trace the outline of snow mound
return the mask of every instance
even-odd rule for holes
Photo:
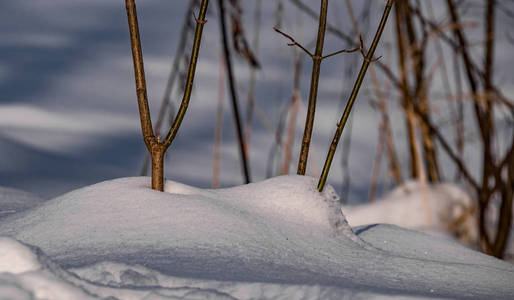
[[[450,183],[444,183],[429,185],[424,185],[416,181],[409,181],[393,190],[389,194],[375,202],[360,205],[343,207],[343,211],[351,225],[358,226],[373,223],[385,223],[425,232],[433,235],[455,239],[467,246],[475,249],[479,249],[478,216],[478,210],[475,203],[468,194],[457,185]],[[499,216],[499,203],[493,202],[488,210],[487,225],[491,232],[495,232],[497,226],[495,221]],[[512,225],[504,259],[514,264],[514,225]]]
[[[195,253],[200,257],[212,257],[212,250],[219,254],[220,260],[238,260],[243,267],[248,256],[255,256],[264,261],[268,260],[260,249],[275,249],[277,257],[287,256],[292,241],[301,239],[306,236],[322,239],[331,237],[348,238],[356,243],[351,247],[360,247],[364,244],[351,230],[342,214],[337,196],[330,186],[322,195],[315,190],[315,178],[300,176],[282,176],[258,183],[220,190],[203,190],[170,181],[166,182],[165,193],[149,190],[150,180],[144,177],[126,178],[104,182],[73,191],[60,197],[48,201],[35,209],[6,218],[0,225],[0,234],[12,236],[22,241],[39,247],[53,258],[72,266],[96,262],[99,258],[118,259],[136,256],[137,263],[165,265],[168,270],[179,268],[182,261],[178,260],[170,264],[160,258],[171,255],[189,257]],[[150,247],[154,257],[145,257],[143,262],[138,253],[147,253]]]
[[[410,181],[398,187],[381,199],[375,202],[354,206],[345,206],[343,209],[350,223],[354,226],[358,226],[373,223],[386,223],[438,235],[450,235],[457,238],[466,245],[477,245],[478,238],[476,209],[470,196],[455,184],[445,183],[427,186],[415,181]]]
[[[326,229],[331,228],[335,234],[351,231],[341,210],[339,198],[330,185],[320,194],[315,187],[315,179],[311,177],[291,175],[277,177],[260,182],[231,188],[215,190],[203,190],[168,180],[165,187],[165,192],[176,195],[198,195],[213,199],[218,202],[224,202],[235,208],[248,210],[251,214],[268,218],[272,217],[294,225],[322,227]]]
[[[11,239],[0,239],[0,249],[4,244],[23,257],[30,258],[31,252],[37,255],[18,268],[9,265],[0,280],[6,289],[14,289],[19,293],[37,293],[37,283],[29,284],[24,280],[32,276],[63,285],[64,290],[75,289],[85,297],[129,299],[201,299],[209,297],[219,299],[253,299],[270,298],[339,299],[343,296],[359,299],[401,297],[485,298],[508,299],[514,297],[514,266],[463,247],[457,243],[389,225],[369,225],[352,230],[347,224],[334,191],[329,187],[321,194],[316,192],[316,179],[302,176],[282,176],[258,183],[220,190],[203,190],[167,180],[164,193],[151,190],[149,178],[124,178],[105,182],[77,190],[46,202],[38,207],[8,217],[0,221],[0,234],[40,248],[51,260],[45,261],[45,255],[29,247],[29,252]],[[77,296],[66,299],[82,299]]]
[[[17,213],[22,211],[36,206],[44,202],[44,199],[34,194],[16,189],[12,188],[4,187],[0,186],[0,219],[1,219],[11,214]]]

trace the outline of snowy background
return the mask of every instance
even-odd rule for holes
[[[0,185],[31,191],[45,198],[56,196],[72,189],[107,179],[139,175],[145,151],[140,132],[124,1],[107,0],[74,1],[60,0],[4,0],[0,5],[0,128]],[[167,154],[166,178],[202,187],[210,187],[212,183],[212,158],[219,68],[220,42],[216,3],[212,2],[209,9],[208,22],[205,28],[191,104],[175,142]],[[293,50],[287,46],[285,39],[274,32],[276,1],[263,1],[259,56],[262,67],[257,74],[256,102],[265,117],[254,116],[254,127],[251,139],[250,164],[253,182],[269,176],[269,155],[274,139],[269,127],[276,129],[280,112],[290,100],[292,87]],[[137,2],[150,104],[154,122],[177,45],[187,1],[147,0]],[[349,63],[360,63],[360,54],[344,54],[323,62],[316,119],[308,173],[316,177],[321,168],[327,148],[347,95],[354,78],[346,80],[344,76]],[[369,92],[364,88],[354,110],[349,169],[351,175],[350,202],[360,202],[367,199],[376,146],[379,115],[368,103]],[[230,106],[226,100],[222,155],[221,186],[233,186],[242,182]],[[316,22],[284,0],[284,15],[281,27],[307,45],[313,46]],[[390,103],[399,157],[407,168],[403,134],[403,121],[395,101]],[[247,97],[249,70],[243,60],[235,59],[240,102],[244,114]],[[344,2],[332,1],[328,21],[351,33]],[[342,151],[340,147],[328,181],[340,192],[343,184]],[[387,26],[382,44],[376,52],[394,65],[394,51],[382,47],[393,41],[392,26]],[[511,45],[503,41],[496,48],[498,66],[512,64]],[[247,37],[252,40],[254,1],[243,1]],[[304,56],[301,94],[304,104],[307,99],[311,62]],[[325,48],[326,53],[348,47],[341,40],[327,33]],[[293,159],[296,165],[305,111],[300,108]],[[506,91],[512,91],[512,75],[499,68],[497,77]],[[383,1],[367,1],[371,16],[378,16],[383,8]],[[498,33],[503,36],[512,19],[498,22]],[[474,144],[472,140],[466,151],[470,164],[477,160],[473,155]],[[389,181],[384,171],[380,184],[387,189]],[[354,3],[357,13],[362,12],[361,2]],[[373,34],[369,32],[363,36],[368,44]],[[369,28],[375,28],[375,18],[371,17]],[[176,104],[181,98],[175,92],[173,98]],[[316,3],[309,3],[313,9],[318,10]],[[293,164],[290,173],[297,169]]]

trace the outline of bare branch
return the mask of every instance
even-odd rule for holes
[[[312,57],[313,61],[309,94],[309,100],[302,141],[297,172],[298,175],[305,175],[306,171],[310,145],[313,127],[314,126],[315,110],[318,90],[319,78],[320,74],[321,60],[323,53],[323,49],[326,27],[326,23],[328,7],[328,0],[322,0],[320,10],[317,38],[315,52]]]
[[[197,24],[195,32],[194,41],[191,57],[190,65],[189,66],[186,84],[183,97],[180,108],[166,137],[163,143],[166,149],[170,146],[176,135],[186,112],[190,100],[193,84],[200,46],[201,38],[204,26],[206,22],[205,18],[206,14],[208,1],[203,0],[198,18],[194,17]]]
[[[472,186],[477,190],[479,189],[479,186],[475,179],[472,177],[470,173],[466,167],[466,165],[459,156],[454,153],[451,147],[444,137],[434,125],[428,119],[425,114],[423,114],[417,105],[413,105],[413,109],[417,116],[420,121],[424,123],[425,126],[429,129],[430,133],[434,135],[439,141],[441,145],[448,155],[455,163],[463,175]]]
[[[358,48],[350,49],[345,49],[337,51],[327,55],[321,57],[322,60],[332,56],[334,56],[341,53],[352,53],[358,51],[362,50],[361,49],[359,46]]]
[[[126,0],[126,8],[128,20],[131,44],[133,59],[136,87],[142,132],[145,144],[149,151],[151,150],[151,143],[155,141],[155,137],[153,132],[147,96],[146,84],[143,59],[138,25],[136,7],[134,0]]]
[[[297,46],[301,49],[311,57],[314,57],[314,54],[313,54],[303,46],[294,39],[294,38],[278,29],[277,27],[273,27],[273,29],[277,32],[281,34],[285,37],[291,40],[291,43],[286,44],[289,46]]]
[[[218,0],[218,5],[220,13],[219,17],[222,42],[227,73],[227,78],[228,80],[234,118],[235,122],[236,135],[238,140],[240,156],[242,171],[245,184],[250,183],[250,168],[248,162],[248,157],[246,151],[245,143],[239,114],[239,110],[237,92],[235,80],[233,73],[230,50],[229,49],[225,21],[225,15],[224,0]]]
[[[335,26],[327,22],[326,27],[326,31],[338,37],[347,43],[351,47],[359,47],[359,42],[355,41],[350,35],[340,30]],[[393,71],[386,65],[379,61],[378,60],[377,65],[391,81],[396,87],[401,88],[401,83],[395,75]],[[313,18],[318,18],[317,13],[304,3],[300,0],[291,0],[289,1],[299,9],[305,13],[309,16]]]
[[[323,170],[318,183],[318,191],[322,191],[326,182],[331,164],[341,135],[359,91],[365,75],[373,56],[383,31],[390,11],[393,4],[393,0],[388,0],[371,46],[361,67],[352,91],[340,121],[337,125],[337,128],[324,164]]]

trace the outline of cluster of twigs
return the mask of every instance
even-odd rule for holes
[[[464,29],[471,24],[462,21],[463,10],[458,8],[462,2],[446,0],[446,9],[449,22],[443,23],[435,21],[430,1],[412,3],[408,0],[397,0],[395,7],[395,28],[397,40],[398,60],[398,72],[379,60],[376,65],[399,92],[406,119],[407,143],[410,160],[410,178],[426,177],[430,182],[439,182],[443,176],[438,161],[437,148],[441,149],[450,159],[457,169],[456,178],[464,180],[474,190],[478,205],[478,221],[482,248],[485,252],[498,257],[503,255],[512,222],[512,210],[514,183],[514,138],[505,140],[503,149],[497,148],[498,129],[495,123],[495,111],[505,111],[514,119],[514,102],[502,94],[494,80],[495,13],[501,2],[494,0],[485,0],[483,22],[484,26],[483,51],[483,58],[480,62],[475,60],[470,42]],[[443,78],[442,82],[454,128],[454,143],[450,142],[442,132],[443,126],[434,122],[431,118],[431,106],[428,102],[429,86],[435,73],[440,67]],[[481,153],[482,173],[478,181],[464,159],[464,146],[467,136],[471,134],[472,128],[465,128],[464,101],[470,101],[474,114],[474,121],[478,130]],[[493,235],[486,229],[488,211],[494,198],[499,199],[499,215]],[[451,49],[454,60],[455,92],[453,96],[449,84],[450,80],[443,50],[443,45]],[[327,31],[354,46],[352,36],[327,23]],[[437,61],[428,67],[426,51],[430,41],[435,45]],[[289,0],[297,7],[311,17],[316,17],[315,13],[300,0]],[[416,129],[419,128],[422,144],[418,147]],[[470,92],[466,93],[463,81],[467,81]],[[466,211],[463,216],[469,216],[475,206]],[[421,5],[430,12],[431,16],[427,16]]]
[[[387,3],[374,39],[369,50],[365,53],[363,42],[361,37],[359,36],[360,43],[359,47],[352,49],[344,49],[323,56],[323,48],[325,32],[327,27],[327,20],[328,0],[322,0],[320,10],[318,32],[315,52],[312,53],[299,43],[292,37],[276,28],[275,30],[290,40],[289,46],[297,46],[309,56],[313,61],[307,116],[306,119],[297,173],[300,175],[305,175],[314,120],[321,62],[325,59],[341,53],[348,53],[360,51],[364,58],[363,62],[352,91],[340,121],[337,125],[337,129],[331,144],[318,185],[318,189],[321,193],[324,187],[336,149],[344,127],[347,121],[369,65],[372,62],[378,61],[379,58],[373,58],[375,50],[377,46],[386,23],[393,1],[389,0]]]
[[[191,94],[192,86],[203,26],[205,22],[205,15],[208,1],[202,1],[199,18],[194,17],[197,23],[190,65],[184,90],[184,95],[181,106],[165,139],[162,142],[159,133],[165,109],[169,104],[169,96],[175,76],[173,72],[170,76],[156,129],[157,137],[155,136],[150,117],[147,97],[142,54],[134,0],[126,0],[133,55],[136,84],[142,129],[145,143],[150,153],[152,164],[152,187],[159,190],[163,190],[163,165],[164,153],[171,144],[177,132],[186,111]],[[287,34],[274,27],[276,31],[291,40],[290,46],[297,46],[311,57],[313,64],[306,122],[298,166],[298,174],[305,174],[314,119],[321,62],[326,59],[341,53],[347,53],[361,51],[364,57],[364,62],[342,118],[335,135],[318,187],[321,191],[328,175],[328,171],[337,143],[356,97],[368,65],[374,61],[373,54],[376,47],[392,4],[392,0],[388,1],[382,20],[370,50],[365,55],[362,40],[360,38],[360,46],[354,49],[337,51],[323,56],[323,47],[328,6],[328,0],[322,0],[319,19],[318,33],[315,52],[313,54]],[[225,9],[223,0],[218,0],[225,63],[236,127],[236,131],[238,138],[244,177],[246,183],[250,182],[250,175],[245,144],[240,118],[236,91],[225,21]],[[241,20],[241,9],[237,0],[230,0],[231,10],[232,35],[234,49],[246,59],[252,67],[257,67],[258,63],[254,55],[249,49],[244,33]],[[286,172],[289,164],[291,150],[287,149],[289,154],[282,168],[282,172]],[[186,43],[186,30],[188,23],[186,22],[183,31],[181,43]],[[191,2],[188,11],[192,11],[195,3]],[[294,96],[292,103],[297,102],[298,96]],[[288,141],[292,139],[293,134],[289,133]],[[177,70],[176,61],[172,69]],[[295,79],[296,86],[299,80]],[[290,121],[294,123],[294,119]]]
[[[318,184],[318,191],[323,191],[337,146],[370,64],[375,62],[377,67],[398,92],[401,105],[404,110],[411,178],[427,178],[431,183],[439,182],[443,177],[436,149],[441,148],[457,167],[457,177],[464,180],[474,189],[478,202],[479,226],[482,245],[485,252],[499,257],[503,255],[512,221],[512,205],[514,194],[514,139],[500,151],[496,145],[498,131],[495,121],[495,107],[503,107],[514,116],[514,103],[503,95],[494,80],[495,13],[498,4],[496,0],[486,0],[484,22],[483,62],[475,62],[464,28],[469,25],[463,22],[457,4],[454,0],[446,0],[446,7],[450,22],[443,24],[434,21],[433,12],[427,17],[420,2],[413,4],[408,0],[397,0],[394,9],[398,72],[393,71],[391,66],[373,57],[394,1],[388,0],[369,50],[364,46],[353,11],[347,0],[355,34],[348,34],[327,22],[328,0],[321,0],[320,13],[316,13],[300,0],[289,0],[299,9],[319,21],[314,53],[275,25],[274,30],[290,41],[287,45],[296,47],[312,59],[312,66],[310,86],[304,131],[300,150],[297,173],[305,175],[313,129],[321,65],[324,60],[342,53],[360,52],[363,57],[362,64],[331,143]],[[147,99],[142,56],[134,0],[126,0],[133,55],[137,94],[144,141],[149,151],[152,164],[152,188],[163,190],[163,162],[164,154],[176,135],[189,103],[208,0],[202,0],[199,9],[191,55],[178,53],[173,64],[155,131],[152,127]],[[243,178],[250,183],[250,171],[248,155],[251,123],[254,105],[255,71],[259,64],[255,51],[258,47],[258,24],[252,46],[247,41],[243,27],[241,6],[238,0],[229,0],[232,47],[251,67],[251,74],[245,128],[241,125],[236,87],[227,32],[224,1],[218,0],[223,49],[223,55],[240,153]],[[388,116],[386,96],[382,91],[375,69],[371,68],[371,78],[375,93],[376,105],[382,116],[373,181],[377,182],[382,147],[387,150],[390,166],[390,173],[397,185],[403,181],[400,164],[395,152],[391,126]],[[480,180],[476,179],[463,159],[465,138],[464,115],[464,86],[463,81],[467,81],[472,106],[482,148],[482,172]],[[441,124],[434,123],[429,100],[429,87],[435,74],[440,68],[443,76],[443,84],[449,109],[455,119],[455,140],[453,146],[441,132]],[[292,145],[294,141],[294,126],[300,102],[300,55],[295,58],[293,94],[289,106],[289,116],[286,142],[276,133],[276,144],[283,147],[284,157],[280,172],[287,175],[292,157]],[[166,111],[170,105],[169,97],[179,64],[177,56],[190,61],[187,73],[184,73],[183,94],[181,105],[166,137],[162,141],[159,134]],[[326,31],[344,40],[353,49],[345,49],[323,55],[323,48]],[[495,197],[500,199],[500,214],[495,233],[492,237],[486,228],[487,211]],[[449,73],[443,49],[444,45],[453,50],[456,92],[454,97],[449,83]],[[429,66],[426,49],[432,41],[436,48],[437,62]],[[178,51],[183,51],[188,40],[186,28],[192,28],[190,18],[184,26]],[[189,15],[199,4],[192,0],[188,10]],[[279,0],[277,16],[283,13],[283,3]],[[375,189],[374,185],[370,192],[370,199],[374,199]],[[256,11],[260,13],[260,0],[256,4]],[[216,137],[220,140],[221,132],[219,128]],[[423,4],[431,11],[431,3]],[[418,130],[421,143],[418,145]],[[222,110],[217,117],[221,119]],[[281,23],[278,17],[277,26]]]

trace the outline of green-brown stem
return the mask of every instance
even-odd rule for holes
[[[297,174],[301,175],[305,175],[310,144],[315,114],[315,110],[318,87],[323,48],[326,24],[328,0],[322,0],[321,3],[317,41],[314,55],[312,56],[313,62],[308,107],[307,114],[301,148],[298,166]]]
[[[153,132],[147,96],[146,85],[142,52],[140,41],[139,31],[137,18],[136,7],[134,0],[126,0],[126,6],[129,28],[132,52],[137,95],[141,126],[145,144],[148,150],[151,151],[151,147],[150,142],[155,139],[154,133]]]
[[[152,189],[160,191],[164,191],[164,156],[167,149],[160,143],[153,143],[150,154],[151,154],[152,172]]]
[[[184,94],[179,110],[175,119],[164,141],[165,148],[168,148],[171,144],[177,133],[185,114],[190,100],[198,57],[200,47],[203,28],[206,22],[205,18],[208,4],[208,0],[203,0],[200,8],[200,12],[198,18],[195,18],[197,24],[195,32],[194,40],[190,63],[187,77],[186,86],[184,90]]]
[[[364,60],[351,94],[342,116],[337,128],[328,153],[318,185],[318,189],[321,193],[323,189],[327,179],[331,163],[337,147],[337,145],[354,103],[368,67],[373,58],[374,53],[379,41],[384,28],[394,0],[388,0],[378,28],[371,46]]]

